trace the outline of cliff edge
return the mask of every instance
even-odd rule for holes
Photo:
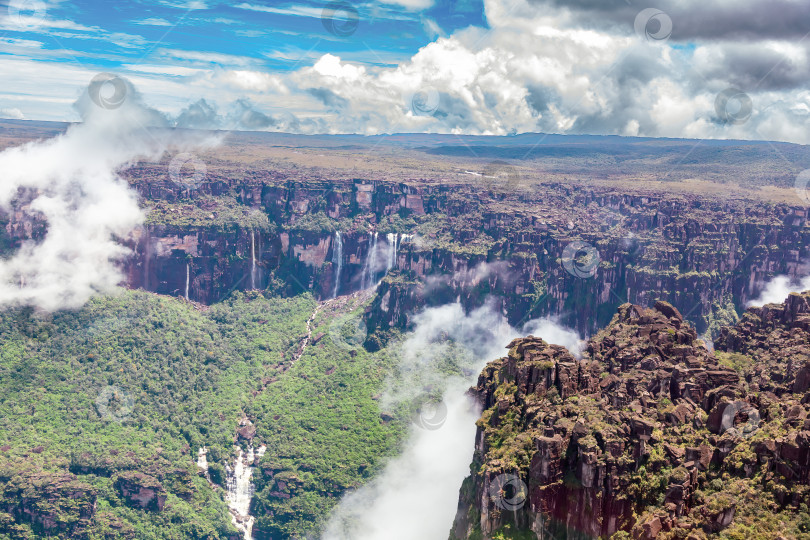
[[[479,422],[471,474],[464,482],[450,539],[530,538],[549,539],[626,538],[708,538],[722,533],[726,538],[810,538],[810,514],[806,505],[810,480],[810,420],[806,420],[810,385],[810,292],[791,295],[784,304],[749,309],[737,325],[723,329],[712,353],[674,307],[662,301],[649,309],[629,304],[622,305],[608,326],[589,341],[581,358],[531,335],[511,342],[508,355],[487,365],[473,390],[484,409]]]

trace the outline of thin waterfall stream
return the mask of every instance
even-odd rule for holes
[[[256,289],[256,266],[255,243],[255,234],[252,230],[251,235],[251,289]]]
[[[188,262],[186,265],[186,272],[185,289],[184,296],[186,300],[189,300],[190,277],[190,265]]]
[[[343,263],[343,243],[340,231],[336,231],[335,236],[335,245],[333,251],[332,261],[336,268],[332,298],[336,298],[338,294]]]
[[[390,270],[396,266],[397,246],[398,239],[399,235],[398,233],[389,233],[386,235],[389,246],[388,257],[386,272],[390,271]]]
[[[366,289],[371,288],[375,283],[374,278],[376,262],[377,243],[378,239],[378,233],[375,231],[370,239],[369,249],[364,267],[363,269],[362,276],[361,288]]]

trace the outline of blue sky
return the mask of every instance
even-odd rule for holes
[[[659,0],[651,7],[652,0],[374,0],[346,3],[356,11],[356,27],[345,33],[339,23],[332,33],[322,19],[329,2],[305,0],[291,2],[188,0],[161,0],[114,3],[59,0],[5,0],[0,13],[0,117],[79,121],[73,104],[101,71],[129,79],[147,103],[179,127],[288,131],[300,133],[365,133],[419,132],[500,135],[525,132],[578,133],[676,137],[762,139],[810,142],[810,37],[807,32],[810,3],[801,0]],[[749,95],[753,108],[742,121],[717,108],[718,95]],[[662,19],[671,32],[660,33]]]
[[[399,0],[343,3],[357,9],[357,27],[349,37],[329,33],[322,20],[325,8],[342,4],[315,1],[277,2],[255,0],[222,3],[211,0],[171,0],[120,2],[37,0],[14,0],[6,3],[0,13],[5,16],[0,35],[0,55],[51,63],[55,62],[93,70],[120,73],[148,70],[155,72],[163,65],[166,73],[182,73],[182,67],[248,68],[268,73],[285,73],[312,64],[324,54],[331,53],[347,61],[370,66],[394,66],[410,57],[433,39],[471,25],[485,27],[482,0]],[[27,116],[49,118],[60,113],[43,109],[40,115],[30,107]]]
[[[441,32],[450,32],[471,24],[484,25],[481,0],[455,2],[440,0],[428,9],[409,9],[401,5],[369,2],[348,4],[356,7],[359,19],[356,31],[349,37],[340,37],[329,33],[320,20],[327,2],[269,2],[261,0],[223,3],[206,0],[168,0],[118,3],[82,1],[47,4],[46,15],[48,19],[74,22],[78,27],[56,30],[45,27],[33,32],[7,30],[4,37],[39,40],[48,51],[73,50],[77,60],[111,69],[132,61],[166,60],[169,51],[201,51],[254,59],[267,69],[286,70],[298,65],[302,61],[327,52],[335,53],[353,61],[389,65],[407,58]],[[213,61],[226,59],[211,55]],[[21,5],[36,5],[36,0]]]

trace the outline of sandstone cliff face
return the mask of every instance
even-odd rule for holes
[[[809,209],[730,200],[718,201],[695,196],[647,195],[603,188],[550,184],[534,192],[507,196],[465,186],[415,182],[288,180],[271,171],[242,171],[233,178],[215,171],[193,195],[170,183],[148,165],[127,172],[133,186],[146,200],[177,204],[125,241],[134,253],[123,265],[127,286],[183,297],[188,274],[190,300],[213,304],[234,290],[273,287],[288,295],[310,290],[323,299],[333,295],[337,279],[339,295],[369,287],[367,268],[375,253],[387,257],[387,234],[398,233],[396,255],[379,297],[368,314],[370,329],[400,327],[421,307],[460,297],[467,307],[478,307],[487,293],[499,296],[512,325],[543,315],[559,315],[564,323],[590,334],[607,323],[617,307],[627,301],[647,306],[659,298],[673,303],[703,332],[715,305],[732,297],[738,308],[758,293],[762,283],[776,274],[799,275],[806,271],[800,263],[810,255]],[[259,227],[221,216],[215,205],[198,220],[183,220],[184,207],[193,208],[205,197],[230,198],[247,213],[253,212],[265,219]],[[598,250],[600,263],[594,277],[578,277],[566,271],[561,261],[566,247],[579,240]],[[23,209],[5,219],[5,234],[12,245],[41,237],[45,228]],[[385,275],[389,267],[377,258],[372,284]],[[342,243],[338,265],[335,230],[341,231]],[[329,223],[312,221],[315,216],[325,216]]]
[[[710,211],[696,211],[699,201],[684,201],[685,207],[671,208],[672,201],[654,201],[626,196],[602,196],[571,213],[572,221],[551,211],[547,219],[525,216],[483,215],[481,228],[494,242],[484,254],[457,255],[453,250],[416,241],[400,260],[403,282],[395,279],[382,284],[380,301],[374,304],[372,322],[382,327],[397,325],[416,308],[460,297],[464,304],[477,304],[482,296],[489,293],[500,296],[511,324],[525,321],[527,311],[533,317],[553,315],[582,332],[592,333],[606,324],[617,307],[627,301],[646,306],[659,299],[671,302],[704,332],[714,305],[732,297],[739,307],[757,294],[763,283],[776,273],[799,275],[805,271],[799,262],[808,254],[809,231],[804,225],[807,216],[797,217],[802,225],[792,225],[794,214],[787,210],[783,218],[762,218],[747,223],[717,222]],[[593,277],[579,277],[568,273],[561,262],[566,247],[579,240],[597,248],[601,262]],[[502,263],[501,267],[478,284],[464,278],[482,263]],[[456,230],[459,244],[468,241]],[[439,274],[448,278],[429,280]]]
[[[474,391],[484,408],[479,424],[471,477],[465,481],[451,538],[511,538],[519,531],[530,531],[538,538],[705,538],[724,530],[732,538],[795,536],[810,531],[806,505],[810,482],[810,421],[806,422],[810,365],[795,358],[810,351],[808,324],[810,293],[791,296],[786,305],[752,309],[734,329],[725,329],[717,348],[736,352],[712,354],[673,305],[658,301],[653,309],[623,304],[609,326],[589,342],[582,358],[576,359],[566,350],[530,336],[510,343],[508,356],[487,365]]]

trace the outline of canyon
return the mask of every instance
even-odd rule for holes
[[[606,324],[615,308],[627,301],[646,306],[656,299],[670,301],[705,333],[718,311],[730,305],[739,312],[773,275],[804,276],[810,241],[807,208],[745,200],[715,200],[692,195],[626,193],[616,189],[542,185],[533,193],[501,199],[487,192],[460,186],[358,181],[307,186],[292,182],[271,186],[257,182],[201,185],[199,197],[170,208],[182,213],[227,189],[236,193],[236,201],[247,210],[267,215],[263,228],[248,228],[236,223],[226,225],[147,223],[125,242],[134,254],[123,263],[127,286],[211,304],[223,299],[233,290],[266,289],[276,278],[287,295],[308,290],[323,299],[368,288],[381,281],[378,297],[368,314],[370,330],[407,327],[409,315],[423,308],[460,297],[466,308],[476,308],[487,294],[498,298],[513,325],[537,316],[552,316],[586,334]],[[566,247],[578,240],[596,248],[600,262],[593,276],[581,277],[567,271],[561,262]],[[34,217],[20,211],[8,219],[5,228],[12,245],[35,239],[43,230]],[[155,200],[156,193],[173,202],[180,190],[139,180],[135,185],[143,197]]]
[[[810,241],[808,209],[735,200],[717,201],[696,197],[618,193],[614,190],[541,186],[542,198],[529,194],[498,204],[476,204],[487,192],[459,193],[458,187],[358,182],[304,189],[293,184],[276,187],[236,186],[239,202],[254,210],[269,209],[268,216],[277,231],[146,225],[132,241],[134,256],[126,262],[127,285],[169,295],[184,290],[185,267],[191,267],[190,299],[204,303],[215,303],[234,289],[267,288],[271,276],[281,280],[289,291],[311,290],[321,299],[369,288],[388,274],[368,315],[370,329],[407,328],[409,314],[460,296],[467,310],[478,306],[487,294],[498,297],[512,324],[541,316],[558,316],[563,323],[587,334],[606,324],[615,308],[625,301],[646,305],[657,298],[673,303],[704,333],[718,308],[732,304],[737,311],[758,294],[764,283],[775,275],[804,276]],[[600,264],[592,279],[568,273],[561,263],[565,248],[577,239],[597,248]],[[303,222],[318,210],[335,223],[350,222],[347,230],[318,230]],[[416,223],[401,223],[400,213],[411,216]]]
[[[481,159],[462,157],[453,137],[401,136],[386,138],[280,136],[276,134],[239,134],[214,155],[206,157],[209,173],[192,188],[172,181],[166,173],[167,161],[137,164],[121,172],[143,202],[147,222],[122,241],[132,255],[121,262],[125,286],[216,304],[234,290],[269,289],[288,295],[310,290],[320,300],[380,285],[379,294],[366,316],[370,331],[408,327],[410,316],[421,308],[460,298],[466,309],[478,307],[485,296],[496,296],[512,325],[540,316],[555,316],[564,324],[589,335],[608,323],[615,309],[625,301],[647,306],[658,299],[673,303],[702,333],[722,322],[730,322],[775,274],[796,278],[809,274],[810,211],[792,190],[783,165],[774,166],[770,180],[745,164],[773,162],[767,147],[758,143],[701,141],[700,159],[681,163],[686,141],[668,140],[663,146],[648,139],[552,136],[523,161],[492,161],[493,157],[518,153],[531,135],[508,138],[469,137],[462,139]],[[47,226],[25,205],[26,195],[21,192],[15,212],[2,217],[2,243],[7,251],[43,237]],[[578,242],[595,250],[597,267],[586,276],[565,269],[566,249]],[[620,163],[616,171],[586,169],[582,160],[602,158],[607,154]],[[802,163],[799,146],[779,144],[778,151]],[[720,170],[724,168],[739,179],[736,188]],[[724,159],[743,154],[747,157],[730,166]],[[488,174],[474,178],[465,173],[481,168]],[[671,180],[651,181],[662,169]],[[712,182],[694,180],[699,171]],[[376,159],[359,161],[367,152]]]
[[[807,296],[791,295],[786,304],[745,309],[775,276],[798,280],[810,274],[810,209],[795,196],[785,169],[770,177],[735,167],[736,185],[721,168],[730,151],[768,162],[764,147],[741,142],[713,146],[667,178],[689,147],[683,142],[559,139],[530,158],[503,163],[500,157],[523,154],[523,147],[503,139],[465,138],[481,157],[467,157],[451,136],[380,140],[243,134],[206,158],[208,174],[192,187],[174,182],[167,175],[168,160],[135,163],[120,174],[140,200],[144,224],[116,241],[130,251],[118,263],[127,300],[118,332],[138,326],[137,344],[156,329],[177,331],[186,345],[159,344],[136,354],[163,369],[162,358],[207,371],[225,356],[241,371],[218,373],[212,392],[239,386],[239,392],[176,429],[171,441],[149,449],[155,457],[171,445],[173,464],[184,463],[181,483],[170,466],[147,468],[148,460],[97,469],[110,485],[100,490],[89,483],[96,469],[77,464],[45,474],[35,467],[20,481],[9,471],[0,476],[8,501],[0,518],[62,534],[51,514],[34,513],[22,494],[28,485],[50,485],[45,501],[64,500],[63,486],[74,486],[82,507],[71,515],[70,534],[119,523],[90,509],[96,496],[109,496],[157,521],[187,503],[223,510],[199,528],[224,538],[293,538],[316,534],[331,507],[379,471],[381,461],[404,444],[401,412],[380,408],[385,373],[398,367],[388,348],[411,329],[424,309],[458,303],[465,314],[487,305],[522,335],[527,323],[546,317],[591,338],[582,354],[530,336],[512,341],[507,356],[487,365],[471,392],[484,410],[478,424],[471,476],[464,481],[452,534],[456,539],[530,533],[542,539],[693,537],[736,529],[763,516],[734,500],[754,492],[797,530],[805,473],[804,393],[810,379],[806,366]],[[41,240],[49,227],[20,191],[13,211],[0,216],[0,250],[4,255]],[[167,395],[183,394],[187,387],[165,370],[143,379],[136,361],[124,358],[104,377],[128,373],[130,389],[164,415]],[[36,312],[13,313],[7,323],[37,350],[52,332]],[[165,301],[166,316],[143,328],[139,305]],[[363,338],[346,343],[332,326],[355,317]],[[199,345],[216,334],[233,350]],[[323,445],[341,454],[345,443],[351,454],[322,459]],[[591,160],[609,159],[615,160],[598,175]],[[30,461],[31,450],[14,446],[15,458]],[[149,385],[152,380],[172,379],[166,390]],[[121,537],[135,536],[132,527],[120,522]],[[199,473],[193,490],[188,470]]]

